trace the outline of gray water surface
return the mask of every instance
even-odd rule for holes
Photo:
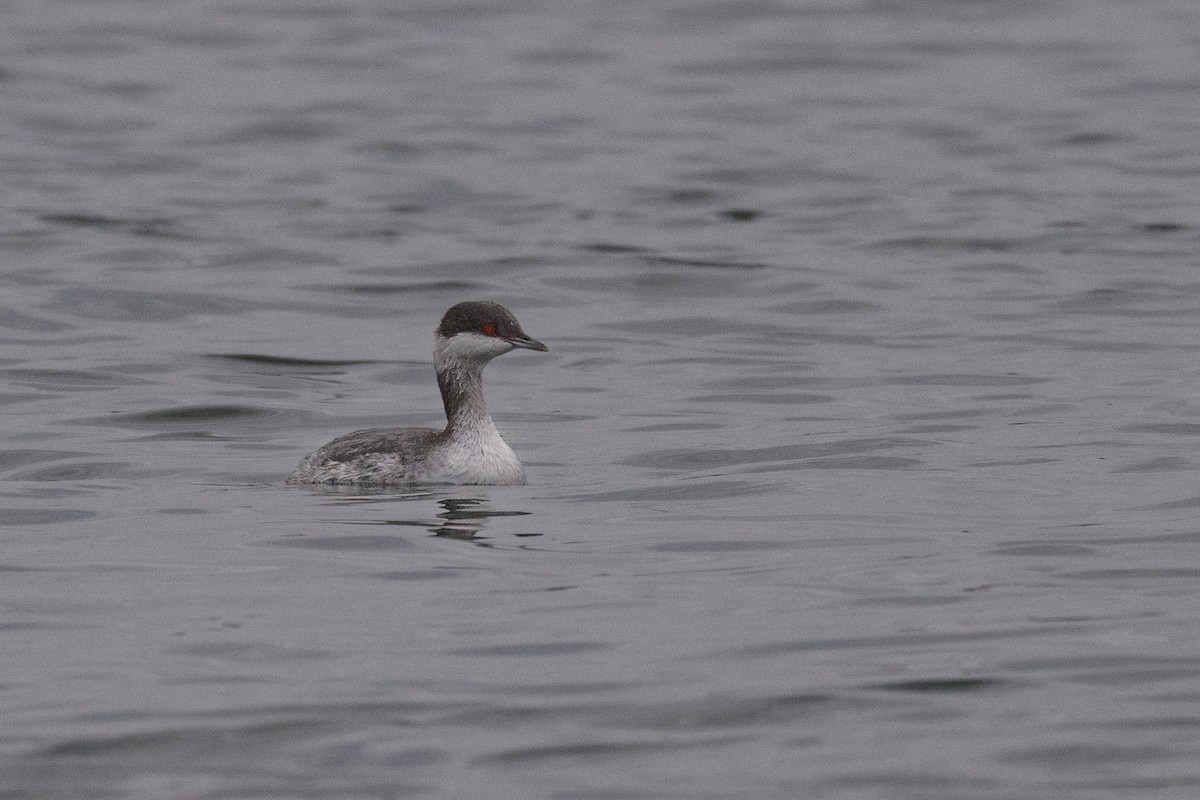
[[[1200,791],[1200,192],[1200,10],[1186,2],[684,2],[613,3],[143,2],[10,4],[0,31],[0,280],[0,643],[0,798],[294,798],[1075,800],[1196,797]],[[502,301],[551,352],[506,355],[487,369],[489,407],[529,471],[528,487],[440,487],[370,494],[283,486],[302,454],[357,427],[439,424],[440,404],[429,363],[433,329],[446,307],[472,297]]]

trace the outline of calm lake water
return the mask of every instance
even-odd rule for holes
[[[1185,1],[879,0],[609,2],[105,2],[7,3],[0,35],[0,277],[0,610],[0,798],[488,798],[492,800],[1119,800],[1200,796],[1200,6]],[[440,406],[430,364],[433,326],[453,302],[485,298],[504,302],[551,352],[505,355],[487,370],[489,406],[529,471],[530,485],[354,494],[283,486],[299,457],[338,434],[373,425],[438,425]]]

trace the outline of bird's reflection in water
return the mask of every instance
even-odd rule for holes
[[[498,511],[490,509],[487,498],[459,498],[439,498],[438,505],[442,507],[434,522],[429,518],[410,517],[406,519],[382,518],[372,522],[360,521],[353,523],[363,525],[401,525],[405,528],[424,528],[435,536],[472,542],[481,547],[491,547],[487,536],[482,533],[487,526],[488,519],[495,517],[528,517],[529,511]],[[385,498],[378,495],[360,495],[351,499],[357,503],[394,503],[396,497]],[[403,499],[407,501],[429,499],[430,495],[409,495]],[[532,536],[541,534],[516,534],[520,536]]]
[[[524,516],[530,513],[522,511],[498,511],[488,509],[486,500],[482,498],[444,498],[438,502],[443,511],[437,515],[442,522],[428,528],[436,536],[474,541],[484,546],[489,546],[481,540],[480,532],[485,526],[489,518],[505,516]]]
[[[469,541],[479,546],[490,547],[490,540],[483,533],[489,519],[495,517],[529,516],[531,512],[523,511],[502,511],[490,509],[490,499],[481,497],[444,497],[437,500],[441,510],[434,521],[424,518],[382,518],[372,521],[357,521],[351,524],[370,524],[424,528],[434,536]],[[393,503],[398,499],[405,501],[426,500],[432,498],[429,493],[411,494],[399,498],[393,493],[386,494],[363,493],[361,487],[354,497],[343,498],[341,502],[348,500],[357,503]],[[517,536],[528,536],[541,535],[524,533]]]

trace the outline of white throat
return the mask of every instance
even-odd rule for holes
[[[513,349],[512,345],[496,338],[470,333],[460,333],[448,338],[438,336],[435,344],[434,357],[439,385],[447,417],[447,430],[436,454],[431,456],[431,469],[444,480],[457,483],[524,483],[524,471],[516,455],[503,439],[487,411],[482,388],[482,370],[491,359]]]

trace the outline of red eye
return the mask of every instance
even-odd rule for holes
[[[496,328],[495,324],[491,322],[483,323],[481,330],[483,334],[490,336],[496,335]]]

